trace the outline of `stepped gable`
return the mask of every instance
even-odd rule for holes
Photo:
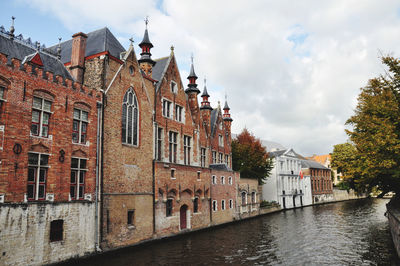
[[[110,55],[120,60],[120,54],[126,50],[106,26],[104,28],[97,30],[91,32],[87,34],[87,40],[86,44],[85,57],[97,54],[103,52],[108,51]],[[61,60],[64,64],[71,61],[72,39],[61,43]],[[48,48],[48,49],[55,53],[57,53],[58,44],[55,45]]]
[[[7,64],[11,64],[11,59],[15,58],[23,62],[30,62],[35,66],[35,62],[29,61],[35,58],[35,54],[40,56],[40,61],[44,65],[36,64],[39,67],[43,68],[44,73],[46,71],[52,72],[54,76],[58,75],[64,78],[74,80],[70,74],[63,64],[57,57],[46,52],[42,47],[36,49],[30,44],[30,39],[24,40],[21,38],[16,38],[15,37],[13,41],[7,33],[0,32],[0,53],[5,54],[8,60]]]

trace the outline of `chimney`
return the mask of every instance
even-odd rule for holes
[[[72,76],[75,80],[77,82],[82,84],[83,82],[84,65],[87,35],[81,32],[80,32],[73,35],[71,57],[71,62],[70,71]]]

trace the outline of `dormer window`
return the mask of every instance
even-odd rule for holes
[[[176,94],[178,89],[177,84],[175,81],[171,81],[171,91],[175,94]]]
[[[182,120],[183,116],[183,107],[178,105],[175,105],[175,117],[176,121],[181,122],[182,122],[183,118]]]

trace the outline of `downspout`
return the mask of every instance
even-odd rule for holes
[[[153,236],[156,232],[156,222],[155,207],[156,209],[155,202],[155,164],[156,154],[152,155],[154,156],[152,164],[152,180],[153,200],[153,205],[152,203],[153,209]],[[154,84],[154,107],[153,120],[153,124],[156,120],[157,102],[157,90],[155,82]],[[157,143],[158,131],[158,125],[159,124],[155,123],[155,136],[154,143],[155,147],[158,147]]]
[[[100,246],[99,245],[99,224],[100,226],[99,219],[99,191],[100,191],[99,187],[100,181],[99,183],[100,173],[100,152],[99,145],[101,145],[101,131],[102,123],[101,125],[102,117],[102,103],[98,102],[97,103],[97,130],[96,151],[96,177],[95,198],[95,252],[100,252],[101,250]]]

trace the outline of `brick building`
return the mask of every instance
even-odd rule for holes
[[[312,160],[302,160],[302,171],[304,175],[310,177],[311,183],[312,203],[324,202],[333,200],[333,188],[331,176],[331,170],[324,166],[319,163]]]
[[[7,32],[0,26],[0,178],[0,248],[2,255],[0,264],[16,264],[27,265],[57,262],[73,256],[81,256],[94,251],[96,196],[97,150],[97,136],[99,107],[98,103],[102,101],[102,95],[98,90],[82,85],[82,79],[73,71],[69,72],[60,60],[60,54],[49,51],[37,42],[32,44],[29,38],[25,40],[22,35],[14,36],[14,26]],[[75,62],[79,47],[78,43],[72,46],[72,56],[71,61]]]
[[[104,100],[102,118],[102,150],[101,186],[102,204],[100,222],[101,248],[108,249],[130,245],[153,236],[153,201],[152,156],[153,138],[152,113],[154,100],[153,85],[154,80],[141,72],[139,64],[145,64],[142,60],[137,60],[132,43],[126,52],[107,27],[87,33],[80,57],[81,67],[83,74],[84,84],[90,86],[98,88],[104,93]],[[72,39],[60,44],[61,48],[61,59],[66,66],[72,65],[70,61],[71,47],[76,40]]]

